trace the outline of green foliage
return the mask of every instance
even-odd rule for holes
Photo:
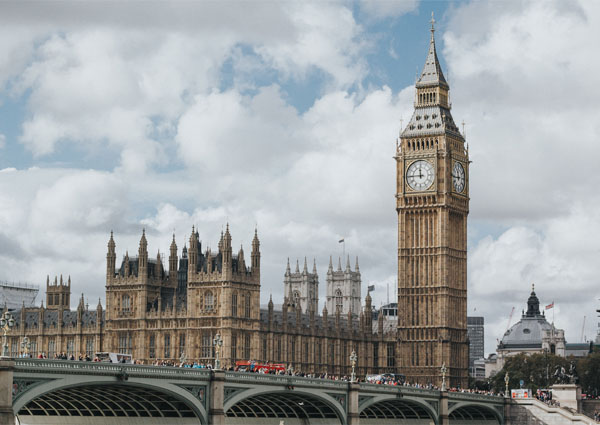
[[[534,392],[541,388],[546,388],[553,385],[557,379],[554,375],[557,368],[564,367],[568,372],[570,362],[568,359],[550,354],[535,354],[529,355],[523,353],[507,358],[503,369],[492,378],[492,386],[496,392],[503,392],[505,388],[505,384],[504,379],[507,372],[509,376],[509,389],[520,388],[520,382],[522,379],[525,383],[523,387],[530,389]]]
[[[580,359],[577,365],[577,372],[580,380],[579,382],[582,387],[582,392],[596,396],[600,394],[600,352],[594,352],[587,357]]]
[[[571,361],[575,363],[576,375],[584,393],[590,394],[595,396],[600,395],[600,352],[594,352],[582,359],[565,358],[550,354],[535,354],[529,355],[522,353],[507,359],[502,370],[492,377],[491,386],[495,391],[503,392],[505,388],[504,376],[508,371],[509,377],[509,389],[520,388],[520,379],[525,382],[524,387],[535,391],[540,388],[547,388],[557,383],[556,370],[563,367],[568,374]]]

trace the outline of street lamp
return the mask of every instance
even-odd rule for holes
[[[504,378],[505,386],[505,397],[508,397],[509,395],[509,375],[507,371]]]
[[[213,340],[213,344],[215,348],[215,365],[214,369],[216,370],[220,370],[221,365],[220,364],[220,355],[219,357],[220,351],[220,346],[221,348],[223,344],[223,340],[218,332]]]
[[[7,311],[0,317],[0,327],[3,332],[3,344],[2,357],[7,358],[9,357],[8,342],[7,337],[7,333],[14,327],[15,323],[13,316]]]
[[[441,391],[446,391],[446,382],[445,378],[446,378],[447,369],[445,365],[445,363],[443,363],[443,364],[440,370],[441,370],[442,376],[442,382]]]
[[[29,352],[31,344],[28,337],[26,336],[25,336],[22,341],[21,344],[21,348],[23,353],[23,357],[29,357]]]
[[[353,350],[349,358],[351,363],[352,368],[351,381],[352,382],[356,382],[356,380],[355,369],[358,357],[357,356],[355,351]]]

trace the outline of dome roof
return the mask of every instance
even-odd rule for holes
[[[500,343],[499,348],[516,348],[541,347],[542,341],[543,331],[552,329],[552,325],[546,321],[545,315],[540,314],[539,305],[539,301],[532,286],[532,291],[527,302],[528,306],[527,312],[522,316],[521,320],[511,327],[504,335]]]
[[[541,347],[543,331],[551,329],[552,325],[547,322],[544,316],[540,316],[534,317],[529,317],[525,316],[505,333],[501,341],[500,345],[505,348],[518,347]]]

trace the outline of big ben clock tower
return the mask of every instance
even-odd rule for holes
[[[469,160],[464,138],[455,124],[450,111],[449,90],[436,54],[434,35],[434,21],[432,16],[431,39],[425,65],[416,85],[415,108],[411,120],[400,135],[396,157],[397,169],[398,255],[398,326],[400,372],[405,374],[410,382],[442,384],[441,368],[445,364],[447,385],[466,387],[468,378],[467,307],[467,217],[469,209]]]

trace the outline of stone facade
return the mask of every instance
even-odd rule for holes
[[[290,269],[289,258],[284,277],[284,293],[287,299],[288,305],[295,307],[299,306],[303,312],[308,314],[311,310],[318,311],[318,289],[319,285],[315,260],[313,266],[312,273],[308,272],[307,261],[305,257],[303,271],[300,273],[298,260],[296,263],[296,268],[293,274]]]
[[[247,264],[243,248],[233,255],[230,230],[228,225],[218,244],[218,251],[202,250],[198,232],[193,229],[189,239],[189,248],[184,248],[180,259],[174,238],[171,244],[167,270],[163,265],[160,254],[150,260],[145,232],[141,236],[137,257],[124,255],[119,268],[116,267],[116,245],[112,232],[108,243],[106,283],[106,310],[99,303],[96,310],[90,310],[81,298],[77,311],[70,311],[66,304],[56,308],[26,308],[16,313],[17,330],[13,332],[10,345],[14,357],[21,352],[20,343],[25,335],[31,340],[30,352],[34,355],[42,353],[49,357],[62,352],[77,357],[81,354],[92,356],[99,351],[131,353],[134,358],[147,364],[159,360],[178,362],[183,352],[186,360],[212,364],[214,360],[213,339],[218,332],[223,339],[222,366],[229,367],[239,360],[255,360],[281,363],[300,371],[341,375],[350,373],[349,355],[354,349],[359,357],[357,373],[395,372],[397,363],[396,328],[384,330],[383,319],[373,324],[371,298],[368,294],[363,308],[356,314],[349,310],[345,315],[340,309],[330,316],[326,306],[321,314],[313,308],[304,309],[302,305],[287,302],[287,296],[281,311],[274,311],[272,299],[266,309],[260,309],[260,243],[256,232],[252,244],[250,260]],[[70,283],[47,286],[48,296],[60,293],[68,300],[71,288]],[[308,280],[317,281],[315,269]]]
[[[449,86],[444,77],[437,57],[432,23],[430,47],[424,68],[416,84],[415,108],[412,118],[400,135],[395,156],[397,168],[398,258],[398,303],[399,317],[398,328],[400,371],[413,381],[442,383],[440,369],[443,364],[447,367],[450,386],[466,387],[468,382],[467,295],[467,217],[469,210],[469,157],[464,138],[455,124],[450,111]]]
[[[361,277],[357,257],[354,271],[351,269],[349,255],[346,261],[346,265],[344,270],[342,270],[341,259],[338,259],[338,263],[337,270],[334,270],[331,256],[327,273],[327,290],[326,305],[328,310],[335,314],[339,308],[341,315],[346,315],[350,313],[357,316],[361,311]]]

